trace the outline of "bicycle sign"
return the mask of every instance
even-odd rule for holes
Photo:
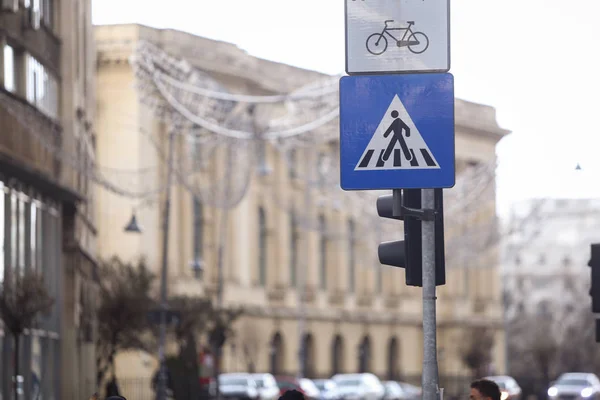
[[[413,54],[421,54],[425,52],[429,46],[429,39],[423,32],[413,32],[411,27],[416,23],[413,21],[408,21],[408,27],[404,28],[391,28],[387,25],[394,22],[394,20],[385,20],[385,26],[382,32],[372,34],[367,38],[366,45],[368,52],[374,55],[381,55],[388,49],[388,40],[386,36],[388,36],[396,43],[397,47],[407,47]],[[398,38],[389,31],[404,31],[402,38]]]
[[[450,70],[450,48],[449,43],[450,33],[450,0],[429,0],[425,1],[409,0],[345,0],[346,24],[346,72],[350,75],[363,74],[445,72]]]

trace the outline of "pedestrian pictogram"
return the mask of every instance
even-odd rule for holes
[[[452,187],[455,182],[454,101],[453,78],[451,74],[411,74],[393,75],[378,75],[347,76],[340,79],[340,182],[343,190],[423,189]]]
[[[396,94],[392,100],[386,112],[374,133],[367,147],[356,165],[355,170],[375,170],[380,169],[384,170],[397,169],[440,169],[439,165],[404,106]]]

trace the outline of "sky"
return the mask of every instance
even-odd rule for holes
[[[596,22],[600,11],[600,0],[451,0],[451,54],[456,96],[462,99],[490,105],[496,108],[499,126],[514,132],[499,143],[498,197],[499,211],[504,214],[512,202],[533,197],[600,197],[600,127],[600,50],[600,25]],[[93,0],[93,20],[94,24],[139,23],[159,28],[174,28],[205,37],[233,43],[254,56],[330,74],[342,74],[345,66],[344,0],[129,0],[128,0]],[[583,170],[574,171],[578,162]]]

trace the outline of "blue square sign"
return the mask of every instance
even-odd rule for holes
[[[420,74],[349,76],[340,78],[340,153],[341,187],[345,190],[421,189],[449,188],[455,185],[455,132],[454,109],[454,80],[450,73],[438,74]]]

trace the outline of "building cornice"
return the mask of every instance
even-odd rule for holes
[[[323,310],[307,309],[305,314],[308,321],[312,321],[336,323],[345,323],[383,325],[400,325],[407,326],[422,327],[422,320],[420,312],[413,315],[389,311],[375,312],[368,310],[363,311],[359,310]],[[469,316],[446,318],[438,316],[438,326],[443,328],[468,327],[486,327],[492,329],[503,329],[504,323],[503,319],[477,316]],[[277,319],[282,320],[297,320],[300,316],[298,310],[294,308],[282,307],[246,306],[244,309],[244,315],[255,317],[260,317]]]
[[[173,29],[159,29],[137,24],[125,24],[123,25],[101,25],[95,27],[96,46],[98,54],[97,60],[98,65],[117,64],[127,64],[139,41],[145,40],[167,50],[169,54],[175,57],[184,58],[197,68],[210,73],[235,77],[252,82],[258,88],[271,93],[286,93],[319,79],[329,76],[324,74],[254,57],[233,44],[201,37]],[[118,35],[114,31],[120,31]]]

